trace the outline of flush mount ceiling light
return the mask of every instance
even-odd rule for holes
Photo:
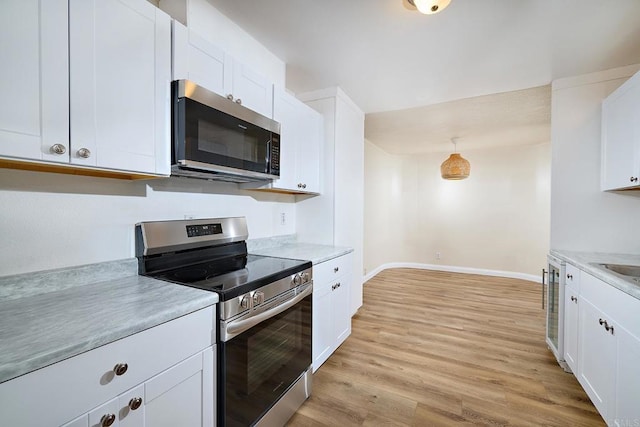
[[[445,9],[449,4],[452,0],[406,0],[411,4],[416,7],[418,11],[424,14],[434,14],[439,12]]]
[[[443,179],[452,180],[459,180],[467,178],[470,173],[470,163],[466,159],[462,158],[460,154],[456,152],[456,140],[452,138],[451,141],[454,146],[454,151],[447,160],[444,161],[441,166],[441,175]]]

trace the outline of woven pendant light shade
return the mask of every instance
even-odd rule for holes
[[[441,168],[441,174],[442,178],[449,180],[459,180],[464,179],[468,177],[470,173],[470,163],[465,159],[461,157],[460,153],[452,153],[449,158],[442,163]]]

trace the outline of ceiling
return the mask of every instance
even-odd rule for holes
[[[401,114],[367,114],[366,138],[392,152],[432,151],[424,146],[432,142],[443,144],[455,135],[464,139],[478,135],[490,139],[489,125],[483,119],[500,117],[511,110],[499,100],[512,107],[525,108],[515,100],[524,97],[532,110],[523,115],[537,121],[530,123],[532,130],[543,115],[535,101],[549,102],[549,90],[520,91],[547,85],[554,79],[582,74],[640,62],[640,0],[453,0],[447,9],[435,15],[421,15],[404,0],[271,0],[265,1],[207,0],[287,64],[287,88],[298,93],[339,85],[366,114],[409,109]],[[510,134],[502,127],[504,139],[496,133],[493,144],[510,143]],[[482,95],[519,91],[512,95],[491,100]],[[395,147],[388,138],[403,135],[403,142]],[[455,104],[450,101],[481,96],[476,100]],[[425,114],[438,116],[449,113],[449,118],[425,119]],[[463,123],[459,112],[465,109],[470,121]],[[474,123],[487,126],[474,130]],[[421,142],[417,146],[404,141]],[[433,104],[441,104],[442,112]]]

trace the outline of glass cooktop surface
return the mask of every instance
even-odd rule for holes
[[[177,268],[150,275],[155,278],[189,286],[218,293],[222,302],[247,292],[251,291],[311,267],[310,261],[252,255],[240,255],[222,260],[201,263]]]

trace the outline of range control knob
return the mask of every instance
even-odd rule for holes
[[[240,307],[244,309],[246,309],[250,308],[250,295],[248,294],[244,295],[240,298]]]
[[[301,278],[300,274],[296,274],[293,278],[292,280],[292,284],[295,286],[299,286],[302,282],[302,278]]]
[[[253,305],[255,306],[263,303],[264,301],[264,297],[265,297],[264,293],[260,291],[256,291],[253,296]]]
[[[302,279],[302,283],[308,283],[310,280],[310,276],[308,272],[303,272],[301,275]]]

